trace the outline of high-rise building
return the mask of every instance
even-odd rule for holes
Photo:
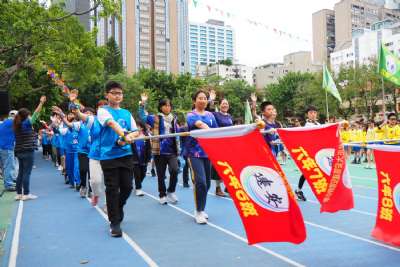
[[[98,30],[97,41],[98,45],[104,45],[109,38],[114,38],[117,43],[120,47],[123,60],[123,64],[129,74],[136,72],[141,68],[147,68],[174,73],[183,73],[189,71],[188,34],[188,4],[187,0],[122,0],[121,20],[119,21],[115,18],[99,18],[94,22],[92,26],[97,26]],[[94,15],[98,14],[101,10],[93,11]]]
[[[83,13],[86,11],[90,10],[91,4],[91,0],[51,0],[52,5],[53,4],[57,4],[61,3],[64,4],[64,10],[69,13],[79,13],[77,14]],[[90,13],[88,13],[81,15],[77,16],[77,17],[80,22],[84,27],[86,31],[90,31],[91,29],[91,18]]]
[[[225,25],[224,21],[213,20],[209,20],[205,23],[190,23],[189,29],[190,43],[190,67],[192,75],[196,75],[196,65],[206,65],[215,63],[221,60],[229,59],[235,62],[235,33],[232,27]]]
[[[334,5],[334,17],[331,10],[322,10],[313,14],[313,55],[315,63],[329,62],[329,54],[335,50],[331,49],[341,50],[351,45],[353,34],[361,29],[369,29],[375,23],[386,19],[390,19],[396,21],[400,21],[400,12],[399,7],[396,1],[392,0],[342,0]],[[332,28],[334,28],[334,34],[332,37]],[[334,20],[335,26],[331,27]],[[335,43],[333,47],[333,45],[333,39]]]
[[[322,64],[327,61],[330,53],[334,51],[335,45],[335,11],[327,9],[324,9],[314,13],[312,18],[313,36],[313,58],[314,62],[318,64]]]

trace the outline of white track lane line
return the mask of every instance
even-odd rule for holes
[[[123,233],[123,238],[143,259],[150,267],[159,267],[155,261],[132,239],[124,232]],[[105,213],[97,206],[94,207],[105,220],[107,222],[109,222],[107,217]],[[88,197],[87,199],[89,202],[90,204],[90,200]]]
[[[400,248],[398,248],[378,242],[368,239],[351,234],[332,228],[317,224],[312,222],[306,221],[305,222],[305,223],[311,226],[319,228],[328,231],[332,232],[358,240],[366,242],[382,247],[399,252],[400,252]],[[365,214],[366,215],[375,217],[377,215],[370,213],[361,211],[357,211],[357,213]],[[220,198],[228,200],[233,202],[234,201],[230,198],[226,197],[220,197]],[[207,194],[215,196],[215,194],[209,193]],[[356,212],[353,208],[352,210],[348,210],[351,212],[351,211]],[[311,201],[314,202],[318,204],[318,202],[316,201]]]
[[[14,230],[10,255],[8,267],[16,267],[18,253],[19,245],[19,239],[21,226],[23,209],[23,202],[21,199],[19,202],[15,225]]]
[[[259,245],[251,245],[254,247],[283,261],[293,266],[300,267],[305,267],[305,265],[303,265],[284,256],[266,248]],[[207,225],[220,231],[241,241],[247,244],[248,243],[247,239],[236,234],[215,224],[208,222]],[[167,204],[169,206],[184,214],[193,218],[194,218],[193,214],[190,213],[174,205]],[[145,195],[153,199],[158,202],[158,198],[157,197],[146,192],[144,192]]]

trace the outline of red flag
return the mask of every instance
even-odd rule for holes
[[[340,139],[338,131],[338,124],[324,126],[302,127],[287,129],[278,129],[279,136],[289,151],[296,164],[302,172],[311,188],[321,205],[321,212],[335,212],[341,210],[347,210],[354,207],[353,195],[351,187],[351,181],[347,170],[343,146]]]
[[[396,163],[400,157],[400,148],[395,146],[376,148],[378,149],[374,149],[374,155],[376,162],[376,167],[378,178],[378,187],[379,193],[377,214],[375,227],[371,235],[377,239],[400,247],[400,169]]]
[[[259,131],[253,126],[234,126],[226,128],[212,129],[205,131],[192,131],[191,135],[195,137],[205,151],[227,188],[239,213],[245,228],[249,244],[264,242],[280,242],[285,241],[298,244],[304,241],[306,237],[305,227],[302,215],[285,175],[268,147]]]

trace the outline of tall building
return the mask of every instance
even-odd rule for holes
[[[205,23],[190,23],[189,29],[190,43],[190,66],[192,75],[196,75],[196,65],[206,65],[215,63],[221,60],[230,59],[233,61],[235,60],[235,34],[233,28],[230,26],[225,25],[224,21],[213,20],[209,20]]]
[[[400,10],[398,9],[399,5],[393,0],[342,0],[334,5],[334,19],[332,16],[332,11],[324,10],[319,11],[313,14],[313,54],[315,63],[329,62],[329,54],[334,51],[332,47],[336,50],[342,50],[351,45],[353,34],[362,29],[368,29],[375,23],[387,19],[400,21]],[[330,24],[328,29],[328,16],[330,21],[329,24],[334,20],[334,36],[332,36],[332,27]],[[331,45],[334,38],[335,46]]]
[[[254,82],[253,77],[253,68],[242,64],[233,64],[229,66],[227,65],[216,63],[217,64],[203,65],[196,65],[196,77],[204,77],[217,75],[218,76],[225,80],[241,80],[246,81],[249,85],[253,85]]]
[[[52,0],[51,2],[52,4],[63,3],[65,4],[64,10],[69,13],[82,13],[86,11],[90,10],[91,4],[91,0]],[[80,22],[84,27],[86,31],[90,31],[91,29],[91,18],[90,13],[88,13],[81,15],[77,16],[77,17]]]
[[[151,68],[156,70],[174,73],[183,73],[189,71],[188,34],[188,4],[187,0],[122,0],[121,20],[119,21],[113,17],[107,18],[99,18],[94,22],[92,26],[97,26],[98,30],[97,41],[98,45],[104,45],[109,38],[114,38],[117,43],[120,47],[123,59],[123,64],[128,74],[136,72],[141,68]],[[94,14],[101,12],[101,8],[94,12]]]
[[[322,64],[329,59],[329,54],[334,51],[335,45],[335,11],[327,9],[324,9],[317,12],[313,13],[312,17],[313,37],[313,59],[316,64]]]

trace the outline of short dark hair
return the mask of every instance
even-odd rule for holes
[[[192,100],[195,101],[197,97],[200,93],[204,93],[208,99],[209,94],[208,96],[208,92],[202,89],[201,89],[197,91],[192,95]]]
[[[94,109],[89,107],[85,107],[85,110],[84,108],[83,113],[90,112],[94,114],[96,114],[96,113]]]
[[[105,90],[107,94],[110,90],[111,92],[111,89],[118,88],[122,90],[123,90],[123,88],[121,84],[115,81],[108,81],[105,86]]]
[[[312,105],[311,105],[307,107],[306,112],[307,113],[311,111],[318,111],[316,107]]]
[[[396,114],[392,112],[393,113],[389,113],[387,116],[388,119],[390,119],[390,117],[394,117],[392,116],[396,117],[397,120],[397,118]]]
[[[265,101],[261,103],[260,107],[262,112],[264,112],[265,108],[270,105],[274,106],[273,105],[272,102],[268,101]]]
[[[168,104],[172,106],[171,100],[166,98],[164,99],[159,100],[158,109],[159,112],[161,112],[161,110],[162,106],[163,106]]]

